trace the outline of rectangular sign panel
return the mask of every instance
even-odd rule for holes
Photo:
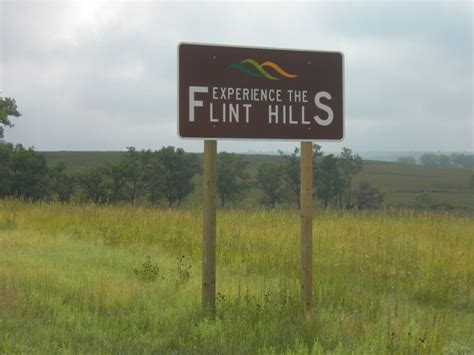
[[[211,138],[273,139],[318,140],[341,140],[343,136],[343,58],[342,53],[222,46],[181,43],[178,49],[179,60],[178,65],[178,125],[179,135],[184,138]]]

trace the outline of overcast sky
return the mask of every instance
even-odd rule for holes
[[[357,151],[473,151],[473,6],[471,2],[280,2],[276,3],[184,2],[101,2],[1,1],[1,57],[0,96],[14,97],[23,116],[14,120],[16,126],[6,131],[6,140],[43,150],[124,150],[127,146],[155,149],[168,145],[180,146],[190,151],[202,151],[202,140],[182,140],[177,137],[176,82],[177,45],[179,41],[254,46],[343,51],[345,58],[345,140],[341,143],[324,143],[324,149],[331,152],[345,145]],[[277,141],[221,141],[218,149],[238,152],[290,150],[296,143]]]

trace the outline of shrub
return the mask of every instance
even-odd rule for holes
[[[356,200],[358,209],[372,209],[381,207],[383,202],[384,198],[383,194],[377,189],[370,185],[366,182],[362,182],[356,191]]]
[[[147,256],[145,261],[140,268],[136,268],[134,269],[134,273],[140,280],[145,281],[155,281],[159,275],[159,269],[158,265],[156,265],[152,264],[150,256]]]

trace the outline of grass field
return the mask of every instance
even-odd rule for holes
[[[297,213],[289,210],[226,210],[218,212],[217,275],[217,316],[215,321],[207,319],[200,310],[201,213],[199,209],[168,210],[121,206],[34,204],[4,199],[0,204],[0,353],[190,353],[302,353],[424,353],[469,354],[474,351],[474,289],[474,223],[471,217],[454,214],[388,210],[370,213],[318,212],[314,222],[314,314],[305,316],[298,303],[298,269],[299,219]]]
[[[384,193],[386,206],[405,208],[411,208],[419,206],[416,199],[421,193],[430,193],[434,204],[449,204],[453,209],[474,212],[474,191],[470,186],[471,178],[474,174],[473,169],[432,167],[376,161],[364,161],[363,171],[357,174],[353,183],[353,189],[362,181],[366,181]],[[66,161],[72,171],[77,171],[87,167],[93,167],[102,164],[106,161],[118,162],[122,156],[124,152],[44,152],[49,165],[53,165],[60,161]],[[240,208],[258,207],[261,193],[258,189],[251,189],[245,197],[235,202],[230,202],[228,206]],[[245,159],[249,162],[248,170],[251,177],[255,178],[257,169],[262,162],[270,160],[280,160],[280,156],[270,155],[245,155]],[[192,195],[187,199],[186,204],[190,206],[199,204],[201,200],[201,178],[196,175],[195,182],[197,187]],[[198,155],[201,160],[202,155]]]

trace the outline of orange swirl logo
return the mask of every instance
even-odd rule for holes
[[[275,63],[270,61],[266,61],[260,64],[256,61],[252,59],[246,59],[238,63],[234,63],[228,66],[227,69],[233,69],[238,70],[243,73],[249,76],[254,77],[263,77],[270,80],[280,80],[280,78],[270,74],[263,68],[270,67],[282,77],[284,78],[291,79],[298,77],[298,75],[288,73],[278,65]]]

